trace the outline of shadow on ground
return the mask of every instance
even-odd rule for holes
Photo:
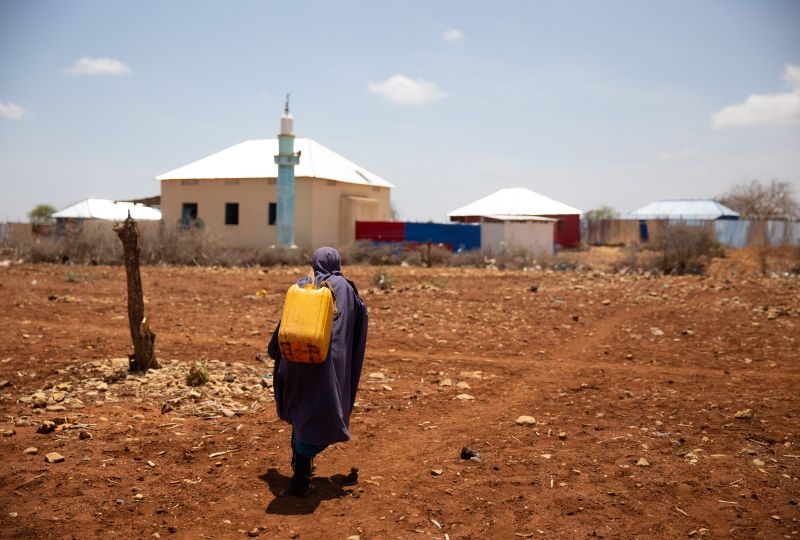
[[[283,515],[300,515],[313,513],[319,505],[321,501],[326,500],[340,498],[348,495],[348,492],[341,487],[343,475],[335,475],[328,478],[324,477],[315,477],[311,479],[312,492],[306,497],[297,497],[289,493],[290,477],[282,474],[276,468],[271,468],[258,478],[266,482],[274,498],[269,502],[265,513]]]

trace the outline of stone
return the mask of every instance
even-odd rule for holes
[[[45,459],[47,463],[60,463],[64,461],[65,461],[65,457],[60,454],[56,452],[51,452],[45,455]]]
[[[46,405],[46,410],[50,412],[63,412],[67,410],[65,406],[63,405]]]
[[[563,431],[560,431],[558,434],[558,438],[561,440],[566,440],[567,438],[567,433]]]
[[[27,427],[31,425],[31,421],[29,419],[25,418],[18,418],[15,422],[15,426],[18,427]]]
[[[432,469],[431,471],[431,475],[434,476],[440,476],[443,474],[443,470],[441,469]]]
[[[232,417],[236,415],[236,413],[232,410],[227,408],[223,408],[221,411],[224,416],[227,417]]]
[[[52,433],[55,429],[57,425],[53,422],[48,420],[44,420],[40,425],[38,429],[37,428],[37,433],[43,434],[47,434]]]
[[[109,388],[109,384],[105,382],[101,382],[96,385],[95,389],[100,392],[106,392]]]
[[[32,402],[32,406],[35,408],[41,408],[46,406],[48,402],[48,397],[44,393],[38,392],[31,396]]]
[[[650,466],[650,465],[649,461],[644,458],[639,458],[637,462],[636,461],[636,465],[642,467],[646,467]]]
[[[369,373],[368,378],[374,380],[381,380],[385,379],[385,375],[381,372],[371,372],[373,373]]]
[[[28,447],[22,452],[26,455],[34,455],[38,454],[38,448],[34,447]]]
[[[467,460],[480,461],[480,453],[470,447],[464,446],[461,451],[460,455],[461,459]]]
[[[88,440],[92,438],[92,435],[88,431],[82,430],[79,433],[79,439],[82,440]]]
[[[663,330],[657,327],[651,327],[650,330],[651,334],[655,336],[663,336],[664,334]]]
[[[521,415],[516,419],[515,423],[518,425],[535,425],[536,421],[534,417],[532,416],[525,415]]]
[[[64,392],[60,391],[56,392],[53,392],[51,396],[54,402],[62,402],[65,398],[66,397]]]
[[[463,381],[459,382],[456,385],[457,388],[463,390],[469,390],[472,388],[471,387],[467,382]]]
[[[737,412],[734,414],[734,418],[741,419],[749,419],[753,418],[753,410],[748,408],[748,409],[741,410]]]
[[[5,437],[10,437],[16,434],[16,431],[14,430],[6,430],[2,432],[2,436]]]
[[[249,537],[255,537],[259,536],[260,532],[258,528],[257,527],[252,529],[247,533]]]
[[[766,464],[765,463],[763,460],[757,458],[754,458],[752,461],[753,465],[758,467],[762,467]]]
[[[144,499],[144,495],[140,493],[137,494],[132,498],[137,501],[140,501]]]
[[[448,387],[453,385],[452,379],[446,378],[444,379],[443,379],[439,382],[439,386],[444,387]]]

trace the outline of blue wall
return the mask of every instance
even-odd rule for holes
[[[409,242],[422,243],[432,242],[436,244],[446,244],[454,251],[477,249],[481,248],[480,241],[480,226],[476,224],[448,224],[426,223],[409,223],[405,226],[405,240]]]

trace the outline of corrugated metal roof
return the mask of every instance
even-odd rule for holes
[[[631,219],[672,219],[695,220],[715,220],[721,218],[739,218],[739,213],[714,200],[706,199],[690,199],[688,200],[673,200],[655,201],[631,212],[623,217]]]
[[[278,154],[278,139],[260,139],[246,141],[184,166],[157,176],[156,180],[193,179],[214,179],[277,178],[278,172],[278,165],[274,163],[274,156]],[[385,187],[394,187],[391,183],[324,146],[308,138],[295,138],[293,150],[301,152],[299,163],[295,168],[295,177],[321,178],[349,183]]]
[[[580,210],[549,198],[526,188],[517,187],[501,189],[483,198],[448,213],[448,217],[475,216],[536,216],[582,214]]]
[[[52,217],[57,218],[96,219],[115,221],[124,221],[128,216],[128,211],[133,219],[143,221],[150,220],[155,221],[161,220],[161,213],[158,209],[140,204],[102,199],[88,199],[72,205],[53,214]]]

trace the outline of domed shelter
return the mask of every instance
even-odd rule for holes
[[[581,241],[580,230],[580,216],[582,212],[578,209],[552,199],[526,188],[517,187],[501,189],[487,196],[448,213],[449,221],[472,223],[505,222],[519,222],[525,218],[534,221],[538,218],[548,218],[555,221],[553,240],[560,246],[570,248],[579,246]]]

